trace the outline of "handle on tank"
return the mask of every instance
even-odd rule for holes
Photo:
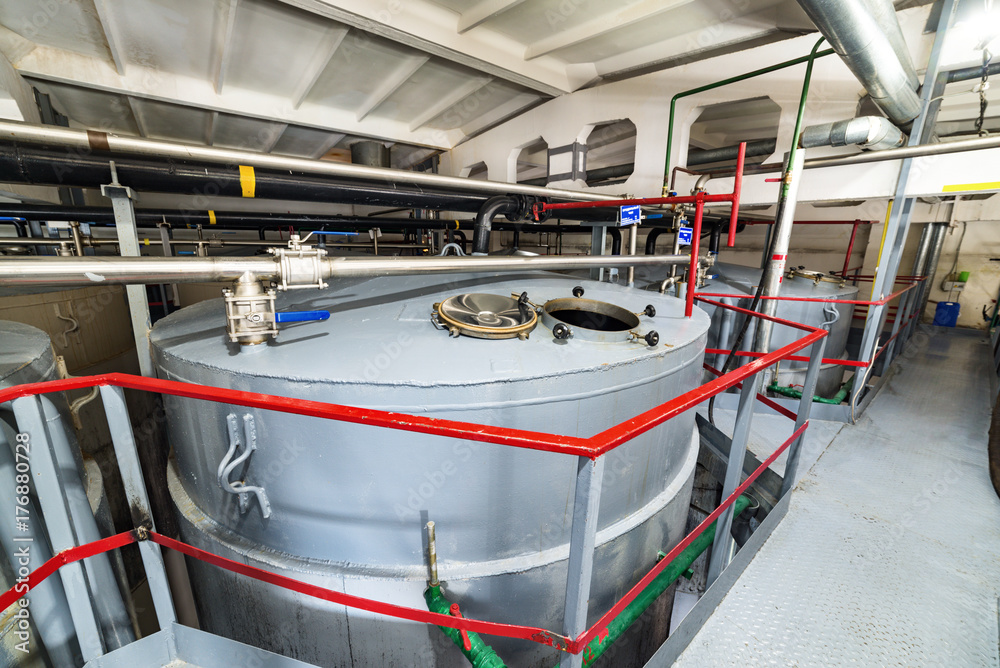
[[[299,322],[322,321],[329,319],[330,315],[329,311],[291,311],[275,313],[275,323]]]

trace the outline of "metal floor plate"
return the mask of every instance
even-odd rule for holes
[[[898,368],[856,426],[844,426],[792,494],[787,513],[674,665],[685,667],[756,666],[999,666],[998,593],[1000,586],[1000,503],[989,481],[986,446],[991,410],[991,350],[983,333],[928,327],[912,339],[910,347],[897,361]]]
[[[317,668],[313,665],[174,623],[171,627],[136,641],[87,663],[83,668],[232,668],[236,667],[287,668]]]

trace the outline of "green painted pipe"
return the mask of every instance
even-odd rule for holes
[[[853,386],[855,376],[852,376],[832,398],[826,398],[815,394],[812,401],[819,403],[838,405],[844,401],[850,392]],[[787,387],[778,385],[776,381],[767,387],[768,391],[795,399],[802,398],[802,392],[790,386]]]
[[[646,610],[674,581],[688,570],[696,559],[712,544],[715,536],[716,521],[706,529],[662,571],[607,627],[607,634],[602,641],[599,636],[594,638],[584,650],[584,666],[589,666],[605,653],[607,649],[629,629],[632,625]],[[734,505],[733,518],[739,516],[752,500],[747,496],[739,496]]]
[[[490,646],[483,641],[479,634],[469,631],[467,633],[470,643],[470,650],[465,650],[461,630],[440,626],[439,628],[454,642],[469,660],[474,668],[506,668],[504,663]],[[432,585],[423,593],[429,611],[446,615],[451,615],[451,602],[446,599],[441,591],[441,587]]]
[[[683,91],[673,96],[670,103],[668,130],[667,149],[665,161],[665,181],[670,177],[670,161],[673,143],[676,103],[678,99],[697,94],[776,71],[799,64],[809,62],[811,70],[811,63],[817,58],[823,57],[834,53],[833,49],[816,52],[816,46],[810,55],[797,58],[713,83]],[[797,143],[797,137],[793,143]]]

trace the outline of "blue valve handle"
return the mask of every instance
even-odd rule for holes
[[[337,231],[313,231],[312,234],[315,235],[338,236],[357,236],[358,233]]]
[[[324,321],[329,319],[330,315],[329,311],[291,311],[287,312],[279,312],[275,314],[275,323],[297,322]]]

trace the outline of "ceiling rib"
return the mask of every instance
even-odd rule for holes
[[[149,137],[148,133],[145,122],[144,122],[135,102],[132,97],[126,95],[125,98],[129,109],[134,119],[136,127],[141,137]]]
[[[114,22],[113,14],[107,4],[107,0],[93,0],[98,20],[102,28],[109,51],[118,74],[124,75],[126,71],[126,64],[119,48],[120,42]]]
[[[524,55],[525,60],[531,60],[565,48],[571,47],[602,36],[612,31],[647,20],[656,16],[693,2],[693,0],[641,0],[641,1],[592,18],[578,25],[557,31],[527,46]]]
[[[308,67],[304,70],[300,86],[292,96],[293,109],[298,109],[312,90],[336,53],[349,32],[349,27],[330,29],[321,49],[317,50],[315,55]]]
[[[462,34],[486,21],[495,17],[525,2],[525,0],[482,0],[461,14],[458,21],[457,32]]]
[[[406,121],[371,116],[359,122],[356,110],[304,104],[299,110],[292,109],[287,99],[263,92],[239,89],[220,96],[210,81],[173,74],[136,65],[131,66],[126,77],[119,76],[106,60],[40,45],[14,64],[19,73],[28,78],[155,101],[208,111],[214,111],[258,120],[290,124],[303,127],[370,137],[377,140],[402,142],[406,144],[446,149],[457,144],[464,137],[459,129],[411,132]]]
[[[340,133],[331,133],[318,147],[314,153],[310,157],[313,159],[318,159],[322,157],[338,144],[342,140],[347,136]]]
[[[469,137],[473,136],[503,122],[538,102],[542,97],[531,93],[522,93],[511,98],[501,105],[472,120],[461,128],[462,132]]]
[[[385,77],[381,85],[374,89],[357,110],[357,121],[362,121],[405,83],[425,64],[430,60],[430,56],[410,56],[391,73]]]
[[[235,29],[235,24],[238,8],[239,0],[224,0],[224,12],[218,24],[218,28],[213,41],[215,51],[214,58],[214,86],[217,93],[221,94],[229,65],[230,55]]]
[[[430,121],[459,103],[471,95],[475,94],[489,84],[495,80],[491,77],[478,77],[455,89],[452,93],[441,98],[438,103],[427,107],[424,111],[410,121],[409,128],[411,132],[422,128]]]
[[[498,34],[489,42],[464,38],[454,30],[454,12],[428,2],[413,0],[389,3],[389,8],[368,0],[331,0],[277,0],[283,3],[390,40],[549,96],[557,96],[569,91],[572,87],[563,62],[556,59],[546,59],[527,64],[522,58],[523,46],[512,39]]]

